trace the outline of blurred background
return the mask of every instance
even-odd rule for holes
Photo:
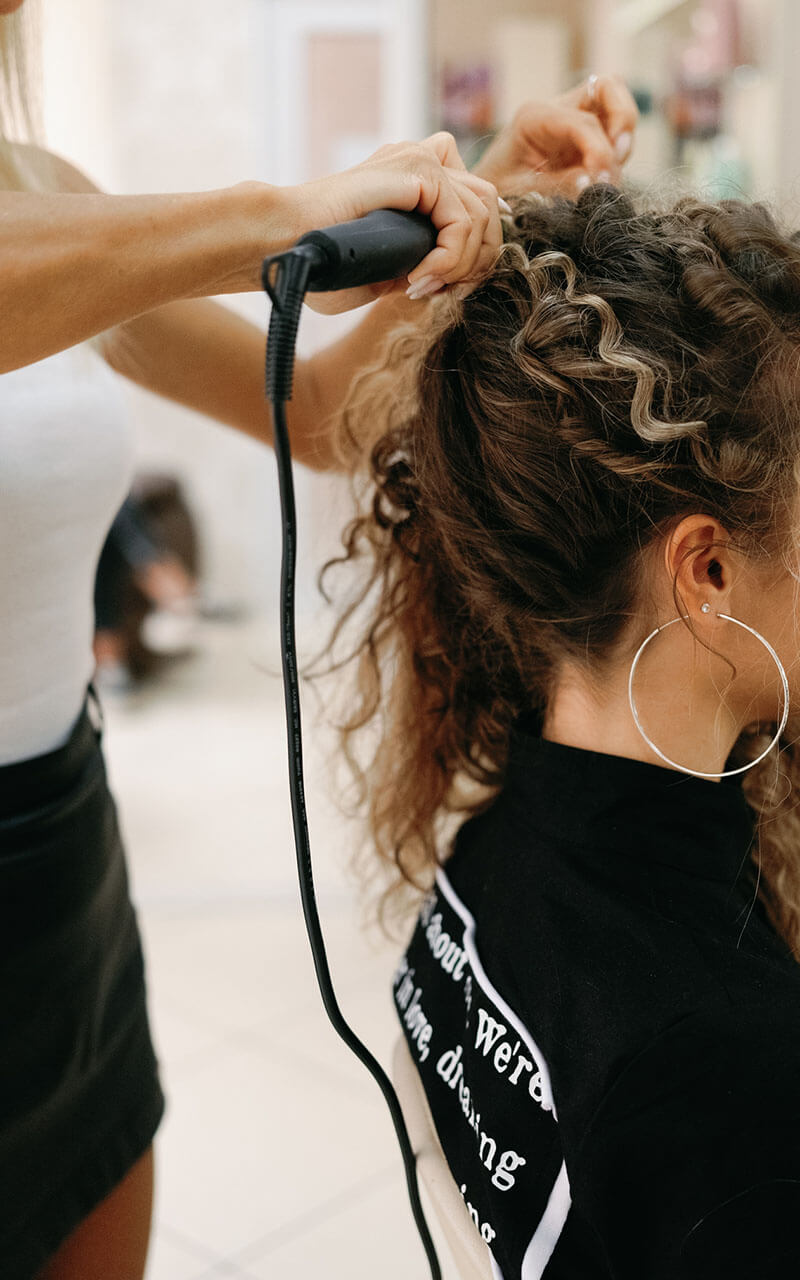
[[[130,633],[105,642],[107,745],[147,945],[155,1028],[171,1105],[160,1143],[155,1242],[148,1280],[278,1276],[402,1280],[426,1275],[411,1224],[390,1129],[375,1088],[325,1027],[299,920],[287,791],[277,639],[279,527],[274,459],[268,449],[132,387],[125,387],[139,439],[135,498],[106,557],[102,609],[123,611]],[[552,97],[593,73],[620,72],[636,95],[642,117],[628,176],[643,189],[681,181],[712,196],[755,194],[795,212],[800,176],[799,3],[791,0],[406,0],[44,0],[44,113],[49,142],[111,191],[136,192],[215,188],[249,178],[291,184],[355,163],[384,142],[450,129],[469,163],[526,97]],[[384,1062],[394,1037],[388,985],[398,947],[361,928],[358,895],[345,867],[358,833],[338,815],[326,761],[331,742],[311,693],[306,696],[310,818],[326,931],[344,1009]],[[298,598],[301,645],[311,654],[330,625],[314,586],[316,569],[334,549],[349,507],[346,484],[297,471],[301,535]],[[353,320],[304,316],[299,349],[308,353]],[[224,301],[264,325],[266,300],[252,294]]]
[[[800,174],[796,57],[800,44],[800,7],[792,0],[498,0],[247,0],[44,0],[46,122],[51,145],[82,164],[97,181],[115,191],[186,190],[222,186],[249,177],[289,184],[349,165],[382,143],[445,128],[455,133],[469,162],[526,96],[549,97],[593,72],[619,71],[627,78],[643,115],[628,175],[645,186],[674,171],[715,194],[744,191],[786,200],[794,194]],[[277,576],[272,458],[258,448],[138,393],[135,397],[142,468],[180,475],[202,530],[202,583],[207,596],[260,615],[274,613]],[[304,537],[316,536],[328,504],[315,498],[330,482],[303,479]],[[334,323],[307,315],[300,336],[305,350],[330,336]],[[263,298],[252,296],[235,303],[259,321],[266,315]]]

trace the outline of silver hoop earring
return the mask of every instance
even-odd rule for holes
[[[681,615],[658,627],[642,642],[631,664],[628,681],[628,699],[631,712],[637,729],[644,740],[657,756],[669,766],[696,777],[707,779],[719,779],[740,774],[760,763],[778,742],[788,720],[790,696],[786,672],[776,652],[766,639],[752,627],[729,615],[717,614],[718,619],[729,621],[749,632],[765,647],[776,664],[780,676],[783,692],[783,710],[776,734],[762,753],[754,760],[738,768],[719,773],[705,773],[681,765],[669,758],[653,743],[641,724],[633,693],[633,680],[637,665],[647,645],[661,632],[678,622],[687,620],[688,615]],[[709,612],[704,604],[702,611]]]

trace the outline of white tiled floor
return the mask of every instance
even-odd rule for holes
[[[281,693],[271,639],[259,626],[229,628],[203,625],[202,652],[127,704],[107,703],[106,752],[128,846],[132,878],[148,958],[152,1019],[170,1106],[157,1143],[158,1176],[154,1239],[147,1280],[209,1280],[213,1278],[317,1280],[423,1280],[429,1272],[410,1217],[393,1129],[377,1087],[329,1028],[318,996],[295,888]],[[342,1009],[385,1066],[395,1033],[388,982],[399,948],[365,935],[359,927],[355,893],[343,870],[348,831],[325,797],[319,738],[307,725],[309,818],[331,965]]]

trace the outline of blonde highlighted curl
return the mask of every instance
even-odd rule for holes
[[[702,510],[718,518],[740,551],[757,560],[780,557],[794,566],[800,447],[800,246],[762,205],[730,201],[716,206],[685,197],[665,211],[639,207],[611,187],[589,188],[576,203],[527,197],[515,201],[502,252],[491,276],[462,303],[440,303],[433,330],[409,330],[396,337],[386,362],[359,381],[345,422],[349,440],[363,439],[375,421],[382,430],[370,447],[365,509],[345,530],[344,555],[322,571],[326,589],[343,568],[361,567],[356,592],[342,605],[330,652],[353,635],[354,678],[341,735],[378,853],[394,874],[383,906],[398,901],[403,885],[424,888],[444,853],[451,823],[487,805],[503,784],[511,726],[522,713],[542,719],[558,667],[566,657],[598,673],[633,620],[647,612],[643,569],[649,549],[684,515]],[[744,777],[745,793],[758,818],[751,879],[779,932],[800,959],[800,750],[786,734],[776,750]],[[756,757],[776,726],[751,725],[735,745],[728,768]]]

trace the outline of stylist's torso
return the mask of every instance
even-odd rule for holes
[[[93,668],[93,574],[106,531],[129,486],[133,462],[133,440],[121,386],[89,344],[83,344],[0,376],[0,544],[4,549],[0,564],[0,766],[46,752],[63,744],[79,712]]]

